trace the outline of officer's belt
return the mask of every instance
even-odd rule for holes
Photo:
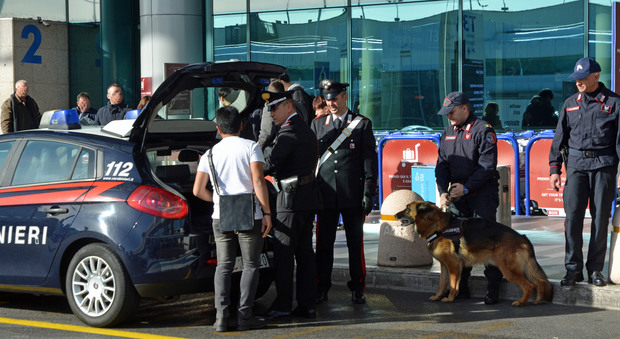
[[[314,181],[315,177],[314,173],[311,173],[305,176],[300,176],[298,180],[300,186],[308,184]]]
[[[352,130],[357,126],[362,119],[361,116],[357,116],[357,117],[353,119],[336,139],[327,149],[321,157],[317,165],[315,173],[318,175],[318,172],[321,165],[327,161],[327,160],[344,141],[352,134]]]
[[[615,154],[616,150],[612,148],[599,149],[593,150],[578,150],[573,148],[569,148],[569,155],[584,158],[594,158],[600,156],[606,155],[610,155]]]

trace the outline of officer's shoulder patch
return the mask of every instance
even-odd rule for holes
[[[491,132],[488,132],[485,137],[486,141],[491,144],[495,144],[497,141],[497,139],[495,133]]]

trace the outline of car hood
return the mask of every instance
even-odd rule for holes
[[[275,78],[287,71],[285,67],[273,64],[257,62],[234,61],[220,62],[202,63],[189,65],[177,70],[171,75],[159,86],[146,106],[134,122],[129,140],[142,145],[142,149],[150,133],[154,134],[163,132],[174,133],[174,129],[170,130],[161,127],[161,121],[157,124],[156,114],[160,107],[167,104],[181,91],[207,87],[232,87],[246,89],[249,93],[249,101],[254,103],[255,108],[260,103],[262,90],[269,85],[270,79]],[[239,113],[249,116],[252,105],[248,105],[247,109]],[[177,128],[186,128],[182,126]]]

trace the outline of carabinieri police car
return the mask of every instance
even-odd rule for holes
[[[0,290],[24,293],[65,295],[73,312],[85,323],[97,327],[112,326],[130,317],[143,297],[170,296],[213,289],[216,255],[211,225],[212,205],[193,196],[192,188],[199,157],[219,140],[213,119],[221,101],[216,90],[227,87],[227,104],[235,105],[246,119],[256,109],[262,107],[261,91],[274,78],[286,71],[282,66],[252,62],[197,63],[180,69],[161,84],[144,110],[134,119],[112,121],[109,125],[80,128],[75,111],[60,111],[44,114],[41,129],[0,135]],[[262,255],[261,279],[257,296],[264,294],[274,278],[268,255]]]

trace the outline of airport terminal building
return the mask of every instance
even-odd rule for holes
[[[349,107],[371,118],[376,130],[395,130],[417,125],[439,130],[448,122],[436,114],[446,94],[457,89],[469,94],[475,114],[481,115],[488,102],[498,103],[503,130],[521,130],[522,114],[532,97],[545,87],[554,93],[553,106],[559,111],[565,98],[576,91],[573,81],[568,79],[576,60],[585,56],[595,58],[602,66],[601,80],[614,90],[616,5],[612,0],[273,0],[0,0],[0,98],[8,97],[16,80],[27,79],[42,111],[74,107],[77,92],[88,91],[95,107],[105,105],[105,90],[110,83],[119,83],[124,88],[127,103],[135,107],[141,95],[150,94],[175,68],[192,63],[234,59],[275,63],[287,67],[292,81],[301,83],[310,94],[318,95],[317,84],[323,77],[350,83]]]

